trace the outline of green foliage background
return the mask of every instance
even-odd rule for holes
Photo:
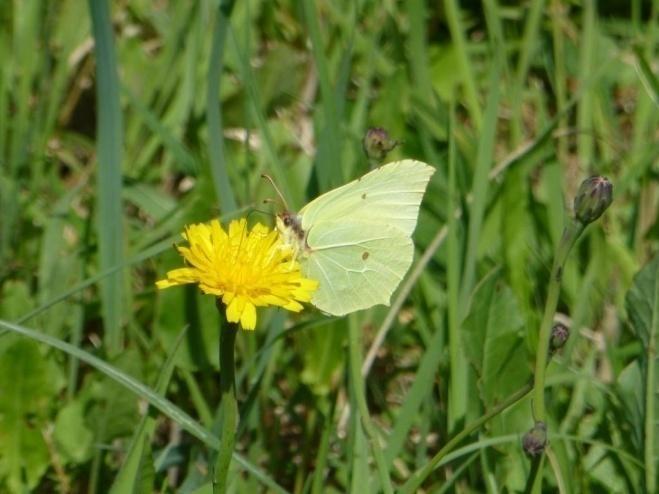
[[[659,182],[659,1],[581,1],[479,2],[246,0],[228,9],[228,2],[4,1],[0,8],[0,492],[211,492],[207,474],[217,445],[218,323],[213,301],[189,287],[157,293],[153,282],[181,261],[171,247],[186,223],[249,215],[250,221],[273,222],[261,201],[274,195],[259,174],[270,173],[294,207],[369,170],[360,142],[368,127],[385,127],[400,143],[388,159],[416,158],[436,166],[415,234],[418,257],[390,307],[380,307],[335,320],[308,309],[299,317],[273,310],[260,312],[257,332],[239,334],[237,345],[240,427],[232,473],[232,492],[379,492],[382,488],[362,420],[373,419],[394,487],[402,487],[464,425],[488,412],[531,380],[537,335],[553,253],[580,181],[591,174],[607,175],[614,184],[614,205],[581,237],[565,268],[557,318],[571,326],[571,340],[549,365],[547,397],[552,458],[542,466],[545,492],[657,492],[659,421],[656,350],[659,327]],[[519,492],[525,490],[531,466],[520,447],[520,436],[534,424],[526,397],[466,438],[421,485],[424,492]],[[365,385],[369,414],[358,407],[358,389]]]

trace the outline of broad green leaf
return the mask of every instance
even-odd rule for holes
[[[0,318],[10,320],[16,320],[33,308],[34,302],[30,293],[30,288],[25,282],[21,281],[8,280],[2,284],[0,294]]]
[[[54,438],[57,444],[58,450],[64,459],[77,463],[81,463],[90,458],[93,439],[93,434],[85,422],[85,403],[80,400],[76,400],[69,403],[59,410],[55,422]]]
[[[653,260],[646,265],[636,276],[632,285],[626,297],[626,307],[632,324],[632,328],[636,334],[641,340],[646,349],[653,338],[656,338],[657,327],[656,326],[656,319],[657,315],[653,313],[654,302],[656,296],[657,286],[656,282],[659,275],[659,256],[656,256]]]
[[[88,391],[92,399],[92,404],[87,414],[88,423],[94,432],[96,442],[108,443],[116,438],[130,435],[138,421],[138,406],[134,394],[125,386],[106,376],[99,379],[97,375],[88,381]],[[114,360],[113,364],[127,374],[139,380],[140,376],[140,357],[135,350],[126,350]]]
[[[659,436],[659,360],[657,356],[657,343],[659,339],[659,256],[655,256],[635,277],[633,284],[626,297],[626,306],[634,331],[643,344],[643,350],[640,362],[644,385],[643,394],[643,421],[644,427],[643,444],[643,454],[646,472],[645,477],[645,488],[647,492],[655,492],[657,484],[657,473],[659,461],[659,445],[656,440]]]
[[[489,274],[479,285],[473,295],[469,314],[463,324],[463,339],[466,356],[475,369],[479,379],[480,397],[487,408],[522,387],[529,379],[531,374],[528,365],[528,357],[524,337],[524,325],[512,292],[499,276],[497,270]]]
[[[59,377],[58,369],[50,360],[41,353],[38,344],[25,340],[18,340],[5,350],[0,357],[0,445],[0,480],[5,478],[9,492],[21,492],[36,487],[41,478],[48,469],[50,462],[50,456],[42,435],[42,429],[47,426],[48,418],[47,411],[63,381]]]
[[[643,398],[644,394],[643,383],[643,375],[638,360],[634,360],[619,374],[617,385],[620,396],[620,402],[624,411],[623,416],[630,425],[631,430],[628,434],[631,443],[639,454],[643,448],[643,426],[644,404]]]

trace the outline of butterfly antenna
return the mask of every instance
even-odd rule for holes
[[[283,195],[272,178],[267,174],[261,174],[261,178],[268,180],[275,190],[286,210],[288,211],[289,209],[288,205]]]

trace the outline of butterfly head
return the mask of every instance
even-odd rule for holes
[[[306,240],[306,233],[302,227],[300,217],[296,214],[289,211],[283,211],[277,215],[276,224],[277,228],[285,243],[293,247],[298,252],[303,252],[307,249]]]

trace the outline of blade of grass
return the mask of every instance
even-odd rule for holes
[[[501,57],[495,54],[489,77],[489,90],[484,119],[479,138],[471,193],[473,200],[470,209],[467,246],[465,257],[465,265],[460,296],[460,319],[465,316],[469,297],[475,283],[475,270],[478,251],[478,244],[486,206],[488,198],[489,182],[488,177],[494,154],[494,148],[497,124],[497,115],[500,95],[499,88],[501,68]]]
[[[294,177],[290,176],[286,173],[285,168],[278,156],[276,151],[275,146],[266,117],[262,109],[261,98],[256,81],[256,77],[252,70],[249,55],[244,52],[241,49],[235,36],[232,30],[231,35],[232,48],[236,51],[239,62],[239,68],[241,72],[241,79],[245,87],[248,96],[247,100],[258,125],[259,134],[262,140],[263,148],[272,173],[278,187],[284,196],[286,198],[294,204],[299,204],[301,198],[296,195],[290,195],[294,192],[298,194],[299,188],[292,183]]]
[[[180,170],[187,174],[196,175],[199,170],[199,165],[194,157],[186,147],[177,138],[158,116],[146,105],[128,87],[122,86],[122,93],[127,97],[130,104],[135,110],[136,114],[141,116],[146,125],[153,134],[158,137],[163,146],[167,150],[172,154]]]
[[[553,83],[556,96],[556,102],[559,113],[566,107],[567,95],[567,86],[566,56],[564,31],[565,13],[565,8],[561,0],[552,0],[550,10],[552,34],[552,42],[554,65],[554,78]],[[565,163],[567,159],[568,147],[568,141],[565,139],[560,139],[557,144],[557,153],[559,163]],[[568,124],[567,119],[563,117],[559,124],[559,128],[566,128]]]
[[[334,406],[327,405],[328,410],[323,414],[325,419],[322,424],[324,424],[318,449],[315,462],[315,469],[312,482],[311,490],[311,494],[322,494],[325,483],[325,474],[330,448],[330,439],[333,428]],[[329,400],[329,403],[333,403],[335,400]]]
[[[123,260],[123,239],[122,178],[123,126],[119,95],[120,91],[109,4],[108,0],[88,0],[91,17],[96,50],[96,99],[98,107],[97,126],[97,159],[98,163],[97,188],[98,205],[97,230],[99,241],[100,267],[102,271],[121,264]],[[123,311],[123,285],[122,274],[118,272],[107,276],[101,283],[101,295],[105,338],[108,354],[113,355],[119,354],[122,344],[121,328]]]
[[[153,406],[207,446],[216,450],[219,448],[219,440],[213,432],[203,427],[184,411],[152,389],[115,367],[95,356],[66,342],[48,335],[4,320],[0,320],[0,327],[60,350],[85,362],[111,379],[117,382]],[[234,452],[234,460],[266,486],[281,494],[285,494],[288,492],[280,486],[260,469],[238,454]]]
[[[458,54],[457,58],[460,63],[465,92],[466,104],[470,115],[476,129],[481,129],[483,122],[483,115],[479,103],[477,87],[465,36],[465,30],[460,19],[460,11],[458,2],[455,0],[445,0],[444,5],[448,26],[455,49]]]
[[[424,352],[415,375],[413,384],[405,396],[403,404],[397,412],[396,420],[392,431],[388,438],[385,458],[390,469],[394,461],[398,456],[403,446],[409,432],[417,419],[418,412],[423,402],[435,385],[434,377],[437,370],[444,351],[442,343],[444,339],[443,333],[444,329],[441,325],[435,329],[432,338]]]
[[[361,422],[368,438],[371,450],[375,459],[377,469],[379,474],[380,488],[387,494],[393,494],[393,490],[386,461],[383,455],[378,432],[371,419],[369,411],[366,403],[364,379],[360,371],[362,363],[361,348],[361,337],[360,328],[355,318],[351,317],[349,323],[350,375],[353,385],[354,396]]]
[[[230,28],[230,18],[234,4],[234,0],[221,0],[217,11],[213,32],[212,49],[207,82],[207,104],[206,108],[208,132],[208,145],[212,177],[220,211],[224,214],[234,211],[237,206],[230,182],[227,168],[226,151],[223,139],[223,128],[221,114],[221,103],[219,99],[221,74],[223,69],[227,35]]]
[[[341,148],[340,130],[337,112],[337,103],[330,73],[324,51],[319,21],[319,15],[316,2],[302,2],[304,18],[311,45],[314,62],[317,70],[321,92],[321,103],[323,110],[323,124],[321,134],[324,151],[317,154],[316,169],[321,190],[326,190],[344,183],[344,171],[342,166],[337,166],[335,159],[336,154]]]
[[[513,104],[513,115],[511,119],[511,132],[514,144],[518,144],[523,138],[522,104],[525,100],[523,94],[524,83],[526,79],[532,58],[535,52],[536,42],[539,32],[540,21],[544,12],[544,0],[535,0],[530,3],[530,12],[524,16],[526,20],[522,42],[521,41],[518,63],[514,82],[512,86],[511,97]]]
[[[434,93],[432,83],[432,77],[429,69],[430,63],[428,52],[427,17],[427,10],[426,3],[421,0],[413,0],[407,3],[407,14],[409,18],[410,26],[407,43],[407,50],[409,54],[412,77],[411,83],[414,89],[413,101],[421,100],[415,106],[415,116],[419,138],[427,161],[431,163],[439,163],[440,161],[433,142],[433,127],[438,120],[438,133],[445,129],[438,111],[437,100]],[[438,175],[443,173],[440,167]]]
[[[450,365],[450,383],[449,388],[450,400],[448,406],[448,431],[453,432],[458,424],[460,418],[465,416],[467,405],[466,394],[468,373],[467,362],[463,357],[462,340],[459,334],[461,316],[459,299],[460,283],[460,267],[464,264],[460,256],[458,244],[458,225],[455,214],[449,214],[447,225],[447,259],[448,325]],[[449,153],[448,157],[449,175],[448,195],[449,211],[456,210],[455,198],[459,195],[456,189],[456,167],[457,151],[454,133],[455,125],[455,106],[451,104],[449,112]]]
[[[659,270],[657,270],[654,289],[654,296],[649,336],[649,342],[647,346],[645,377],[646,382],[645,399],[644,455],[645,473],[645,488],[649,494],[654,494],[657,490],[657,462],[659,458],[654,454],[657,447],[655,443],[655,434],[658,428],[655,414],[659,397],[656,380],[657,350],[657,335],[659,335]]]
[[[659,107],[659,81],[653,72],[647,60],[639,46],[635,46],[634,51],[637,62],[635,66],[640,79],[646,92],[655,105]]]
[[[577,147],[580,164],[588,169],[593,165],[595,140],[592,131],[593,122],[592,118],[593,108],[593,91],[584,91],[577,108],[577,127],[580,132],[577,138]],[[592,72],[595,59],[596,41],[596,8],[594,0],[585,0],[583,12],[583,30],[580,41],[581,51],[580,55],[579,76],[580,83],[584,83]]]
[[[138,494],[142,491],[139,488],[141,481],[142,462],[145,455],[145,445],[152,439],[156,426],[156,421],[147,413],[142,418],[134,433],[123,463],[113,482],[110,492],[112,494],[131,493]],[[164,395],[173,373],[177,353],[187,329],[183,328],[180,332],[166,360],[161,367],[158,373],[158,377],[154,391],[160,395]],[[152,461],[149,457],[148,461]]]

